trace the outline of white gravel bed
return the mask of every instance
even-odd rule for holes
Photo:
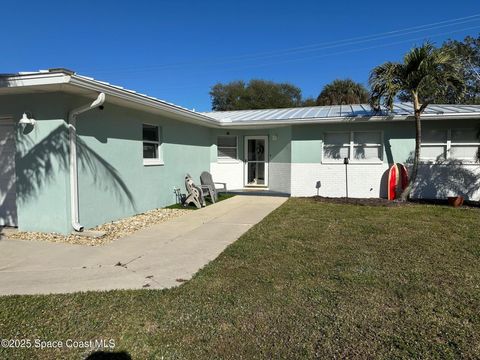
[[[131,234],[139,230],[155,224],[161,223],[180,216],[192,210],[180,209],[167,209],[163,208],[153,210],[127,218],[101,225],[89,230],[105,232],[105,235],[97,238],[93,237],[74,235],[64,235],[56,233],[28,232],[13,232],[8,234],[9,239],[44,241],[66,243],[93,246],[99,246],[113,241]]]

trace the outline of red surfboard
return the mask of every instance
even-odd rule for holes
[[[388,200],[394,200],[396,197],[396,192],[398,180],[398,169],[397,164],[393,164],[390,168],[389,172],[388,181],[388,189],[387,194]]]

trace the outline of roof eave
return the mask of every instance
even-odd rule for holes
[[[63,73],[54,73],[47,72],[43,73],[37,73],[17,75],[12,76],[3,78],[0,78],[0,87],[4,88],[25,87],[44,86],[48,85],[65,84],[71,81],[71,76]]]
[[[102,83],[95,80],[91,80],[83,77],[72,76],[69,84],[76,86],[99,92],[103,92],[108,96],[113,96],[125,101],[130,101],[147,107],[151,107],[180,115],[189,119],[197,122],[202,125],[217,127],[219,123],[214,119],[202,114],[196,113],[192,111],[170,104],[161,101],[144,95],[135,93],[107,84]]]
[[[33,88],[46,87],[53,85],[71,85],[83,89],[96,92],[102,92],[109,96],[114,97],[123,101],[130,102],[150,108],[153,108],[175,114],[200,125],[212,127],[218,127],[219,123],[218,121],[205,115],[201,114],[164,102],[160,100],[119,88],[109,84],[74,75],[68,74],[64,72],[47,72],[43,73],[27,73],[0,78],[0,88],[24,88],[29,87]]]
[[[361,122],[363,123],[370,122],[414,121],[414,117],[411,115],[395,115],[391,116],[343,117],[319,118],[312,118],[308,119],[302,118],[279,120],[264,120],[242,121],[220,121],[220,127],[239,128],[274,126],[281,126],[307,124],[328,124],[351,123]],[[476,119],[480,119],[480,113],[458,113],[454,114],[426,114],[422,115],[422,120],[435,120]]]
[[[145,108],[172,114],[177,119],[199,125],[217,128],[245,128],[298,125],[303,124],[325,124],[365,122],[381,122],[413,120],[412,114],[392,115],[347,116],[325,117],[258,120],[233,121],[227,118],[223,119],[209,116],[205,114],[195,112],[155,98],[93,79],[77,75],[71,72],[59,69],[55,71],[29,73],[22,73],[5,77],[0,77],[0,88],[16,88],[20,89],[29,87],[40,89],[51,90],[55,84],[64,90],[70,86],[89,91],[101,92],[116,99],[121,103],[133,103],[141,109]],[[480,112],[444,113],[423,114],[421,119],[426,120],[471,119],[480,119]]]

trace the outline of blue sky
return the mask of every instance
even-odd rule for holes
[[[480,31],[480,15],[480,4],[478,0],[446,1],[424,0],[395,2],[375,1],[254,1],[247,0],[239,1],[139,1],[18,1],[1,1],[2,19],[0,69],[2,73],[64,67],[72,69],[79,73],[152,95],[198,111],[210,110],[209,88],[217,82],[256,78],[290,82],[302,88],[304,96],[317,96],[323,86],[336,78],[350,78],[363,83],[367,82],[369,72],[374,66],[389,60],[399,60],[408,49],[428,39],[438,44],[447,38],[462,39],[467,35],[478,35]]]

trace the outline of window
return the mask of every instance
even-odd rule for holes
[[[423,133],[422,141],[421,160],[432,161],[441,161],[446,158],[447,150],[447,132],[444,130],[439,130],[424,130]]]
[[[358,161],[375,162],[381,162],[383,158],[382,155],[383,151],[382,142],[382,136],[380,132],[354,132],[353,135],[354,142],[353,145],[353,158]]]
[[[237,136],[217,136],[217,161],[222,162],[222,161],[226,162],[234,160],[237,160]]]
[[[161,150],[160,141],[160,129],[158,126],[146,124],[143,124],[143,161],[144,165],[159,165],[163,164],[163,163],[160,151]]]
[[[344,132],[346,133],[329,133],[325,134],[324,141],[324,158],[333,161],[343,161],[344,158],[350,156],[350,133]]]
[[[354,162],[379,163],[383,161],[383,155],[382,136],[381,132],[333,132],[324,134],[323,151],[323,162],[332,163],[343,163],[344,158],[349,158],[349,160]]]
[[[421,160],[426,161],[442,161],[448,159],[454,159],[468,163],[472,163],[476,161],[477,152],[479,151],[480,141],[477,136],[478,131],[474,129],[448,129],[446,130],[424,130],[421,148]]]
[[[472,129],[451,129],[451,139],[449,157],[452,158],[467,162],[475,162],[480,145],[480,141],[478,137],[478,130]]]

